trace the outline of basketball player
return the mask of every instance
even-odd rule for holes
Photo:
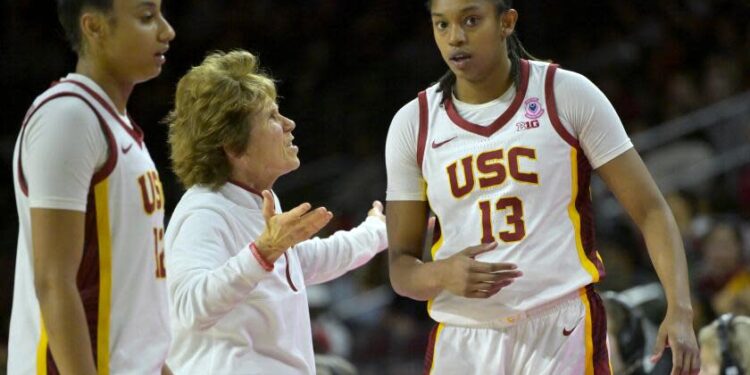
[[[174,171],[187,190],[173,213],[165,239],[168,274],[167,280],[174,340],[168,362],[177,374],[315,374],[315,367],[306,286],[326,282],[362,265],[387,247],[385,223],[381,204],[376,201],[364,222],[350,231],[340,231],[325,239],[308,239],[329,222],[333,215],[322,207],[314,209],[306,202],[284,213],[271,189],[277,179],[299,167],[298,148],[293,144],[295,123],[279,112],[275,83],[260,70],[256,56],[239,50],[226,53],[214,53],[185,75],[178,84],[174,108],[169,117],[169,140]]]
[[[78,58],[76,69],[35,99],[24,120],[14,151],[14,185],[20,226],[9,342],[8,374],[158,374],[163,371],[169,343],[168,319],[162,245],[163,231],[164,197],[158,174],[143,140],[143,132],[128,116],[126,105],[134,85],[157,76],[161,71],[169,43],[176,35],[161,13],[161,0],[57,0],[59,19]]]
[[[436,321],[426,359],[426,371],[435,374],[610,374],[606,345],[606,325],[602,302],[591,286],[605,275],[594,245],[589,186],[590,171],[597,170],[642,231],[657,272],[666,290],[669,308],[658,334],[654,361],[668,344],[674,353],[673,374],[696,373],[700,366],[692,319],[685,255],[673,217],[627,136],[614,109],[600,91],[585,77],[550,64],[521,59],[528,56],[513,32],[518,15],[506,0],[433,0],[428,2],[436,44],[450,69],[440,82],[424,91],[394,115],[385,149],[388,174],[387,215],[390,249],[390,274],[393,287],[401,295],[426,302],[430,316]],[[437,215],[439,232],[430,263],[420,259],[428,208]]]

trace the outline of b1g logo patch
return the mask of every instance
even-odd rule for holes
[[[526,130],[538,128],[540,125],[538,120],[532,120],[530,121],[525,121],[516,123],[516,131],[518,132]]]
[[[525,110],[525,117],[529,119],[536,119],[540,117],[544,114],[544,110],[539,102],[539,98],[534,97],[528,99],[524,102]]]

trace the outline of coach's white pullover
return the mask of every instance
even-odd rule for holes
[[[167,365],[177,374],[315,374],[306,286],[331,280],[365,263],[387,246],[385,222],[371,216],[351,231],[340,231],[325,239],[313,238],[290,249],[276,261],[272,271],[265,271],[247,246],[258,237],[265,227],[261,195],[228,182],[216,191],[201,187],[190,188],[177,205],[166,232],[165,247],[172,333],[173,341]],[[278,202],[275,211],[281,212]]]

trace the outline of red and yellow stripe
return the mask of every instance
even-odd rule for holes
[[[439,340],[439,338],[445,326],[443,323],[439,323],[432,331],[430,337],[428,345],[428,350],[426,354],[425,361],[425,366],[424,370],[426,375],[432,374],[435,367],[435,353]]]
[[[97,346],[96,351],[98,375],[109,375],[109,349],[110,317],[111,309],[112,257],[110,225],[109,220],[109,194],[108,179],[105,179],[95,186],[95,199],[97,210],[97,227],[99,251],[99,273],[100,277],[98,315],[97,338]]]
[[[580,191],[579,170],[579,150],[576,148],[571,148],[570,156],[571,164],[571,199],[568,208],[568,214],[574,228],[576,247],[581,265],[592,277],[592,283],[598,282],[600,278],[600,273],[598,268],[589,256],[589,251],[595,251],[592,249],[585,249],[583,240],[584,230],[588,231],[588,228],[583,228],[581,217],[581,213],[576,203],[580,199],[579,195],[587,193]],[[598,253],[594,256],[598,257]]]
[[[111,235],[109,217],[109,194],[108,179],[104,179],[94,186],[94,206],[91,211],[95,214],[96,236],[96,244],[90,244],[96,246],[96,254],[98,258],[98,289],[97,326],[95,334],[92,340],[96,346],[94,354],[96,359],[98,375],[109,375],[109,343],[111,303],[112,263]],[[40,311],[41,332],[36,354],[36,375],[47,375],[49,371],[56,372],[55,360],[50,361],[48,335]],[[84,249],[84,256],[89,255]],[[94,229],[86,227],[87,231]],[[79,274],[83,271],[79,268]]]

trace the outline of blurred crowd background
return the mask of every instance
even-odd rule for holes
[[[745,0],[637,0],[629,1],[516,1],[519,37],[532,54],[588,76],[609,97],[675,213],[689,255],[696,330],[724,311],[750,315],[750,23],[750,4]],[[422,0],[274,0],[228,1],[166,0],[163,7],[176,32],[162,76],[135,88],[128,110],[146,133],[146,142],[161,173],[170,213],[183,191],[170,171],[165,126],[160,122],[171,107],[176,81],[211,50],[247,49],[259,55],[265,68],[278,80],[281,112],[296,121],[295,143],[299,145],[302,168],[280,180],[275,188],[286,208],[304,201],[330,208],[336,216],[326,232],[348,228],[362,220],[372,200],[384,198],[386,184],[383,152],[386,133],[394,113],[447,70],[432,39],[429,17]],[[385,253],[361,269],[337,281],[309,290],[316,352],[346,357],[363,374],[419,374],[431,323],[423,304],[395,297],[388,283]],[[0,186],[0,336],[1,357],[6,348],[18,230],[11,172],[12,149],[24,114],[35,96],[74,67],[75,58],[66,45],[52,2],[0,1],[0,83],[3,123],[0,133],[0,160],[3,182]],[[653,291],[637,294],[632,287],[648,285],[657,280],[638,232],[599,180],[592,183],[598,230],[598,245],[608,273],[598,290],[630,293],[627,298],[644,305],[645,316],[658,323],[663,313],[663,300]],[[0,373],[6,369],[0,357]]]

